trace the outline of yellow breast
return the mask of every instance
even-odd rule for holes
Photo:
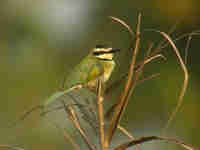
[[[114,61],[110,61],[108,62],[104,62],[103,65],[104,71],[102,75],[104,76],[102,76],[103,80],[103,83],[107,82],[109,79],[112,73],[115,66],[115,62]],[[91,88],[95,88],[97,85],[97,80],[95,77],[95,79],[88,82],[88,86]]]
[[[112,73],[115,66],[115,62],[113,61],[108,61],[110,62],[106,62],[102,65],[104,65],[103,81],[104,82],[108,81]]]

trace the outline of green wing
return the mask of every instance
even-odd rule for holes
[[[58,91],[54,93],[54,94],[47,98],[47,99],[43,105],[44,107],[48,105],[53,102],[59,98],[60,98],[66,94],[68,90],[64,91]]]
[[[54,93],[54,94],[47,98],[47,99],[44,104],[44,106],[46,106],[55,101],[58,100],[64,96],[69,92],[72,91],[69,89],[79,84],[83,85],[90,81],[95,79],[102,75],[103,73],[103,65],[99,64],[98,61],[96,61],[92,59],[84,59],[80,64],[76,66],[68,76],[65,82],[65,89],[67,90],[62,91],[58,91]]]
[[[93,80],[99,76],[102,75],[103,71],[103,65],[98,62],[98,60],[88,56],[79,64],[68,74],[64,85],[66,86],[63,88],[67,89],[79,84],[85,84],[90,81]]]
[[[43,105],[44,107],[59,99],[60,98],[64,97],[65,95],[71,91],[72,91],[72,89],[68,89],[63,91],[58,91],[54,93],[54,94],[47,98],[47,99]]]

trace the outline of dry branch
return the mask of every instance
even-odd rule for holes
[[[140,32],[141,18],[141,14],[139,14],[138,17],[138,22],[136,36],[136,42],[135,47],[134,49],[131,63],[128,75],[128,78],[126,83],[125,88],[121,96],[120,95],[120,100],[118,106],[117,104],[117,109],[115,109],[115,111],[109,127],[108,134],[106,137],[106,147],[109,147],[110,144],[113,136],[121,119],[122,115],[124,112],[128,103],[128,101],[127,97],[129,93],[130,88],[132,83],[134,72],[134,70],[136,59],[137,54],[139,49],[140,39]],[[129,27],[128,24],[127,26]]]
[[[182,147],[187,150],[194,150],[194,148],[191,148],[193,147],[187,145],[183,142],[176,139],[163,137],[155,136],[148,136],[144,137],[138,138],[137,139],[130,141],[126,143],[122,144],[114,149],[115,150],[126,150],[126,149],[136,145],[155,140],[162,140],[167,142],[174,143]]]

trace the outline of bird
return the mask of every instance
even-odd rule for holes
[[[45,106],[55,101],[60,97],[63,96],[73,90],[77,88],[86,87],[89,89],[92,89],[97,88],[98,81],[101,77],[102,84],[105,84],[110,78],[113,71],[115,67],[115,62],[113,58],[115,53],[120,51],[120,49],[118,48],[113,48],[102,44],[98,44],[93,48],[91,50],[87,56],[81,60],[79,64],[74,67],[68,74],[65,79],[63,89],[54,93],[49,97],[48,97],[43,106]]]
[[[102,84],[105,84],[110,78],[113,71],[115,67],[115,62],[113,59],[115,53],[120,51],[120,49],[118,48],[114,48],[106,46],[106,45],[99,44],[92,48],[91,50],[87,56],[81,60],[79,64],[74,67],[67,75],[64,82],[62,90],[59,90],[55,92],[51,95],[41,104],[33,107],[22,115],[19,120],[11,124],[9,127],[15,127],[18,122],[23,120],[30,114],[34,111],[38,109],[40,109],[44,111],[40,114],[43,115],[50,111],[45,112],[44,109],[45,108],[50,104],[56,101],[63,96],[64,96],[69,93],[75,89],[79,89],[83,87],[85,87],[91,90],[93,90],[98,87],[98,82],[100,78],[102,82]]]

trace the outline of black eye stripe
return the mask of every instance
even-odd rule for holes
[[[100,51],[94,51],[93,54],[94,55],[96,56],[106,54],[111,54],[116,52],[120,50],[118,49],[112,49],[109,51],[102,51],[104,50]]]
[[[111,51],[95,51],[97,52],[93,52],[93,55],[97,56],[100,55],[114,53]]]

